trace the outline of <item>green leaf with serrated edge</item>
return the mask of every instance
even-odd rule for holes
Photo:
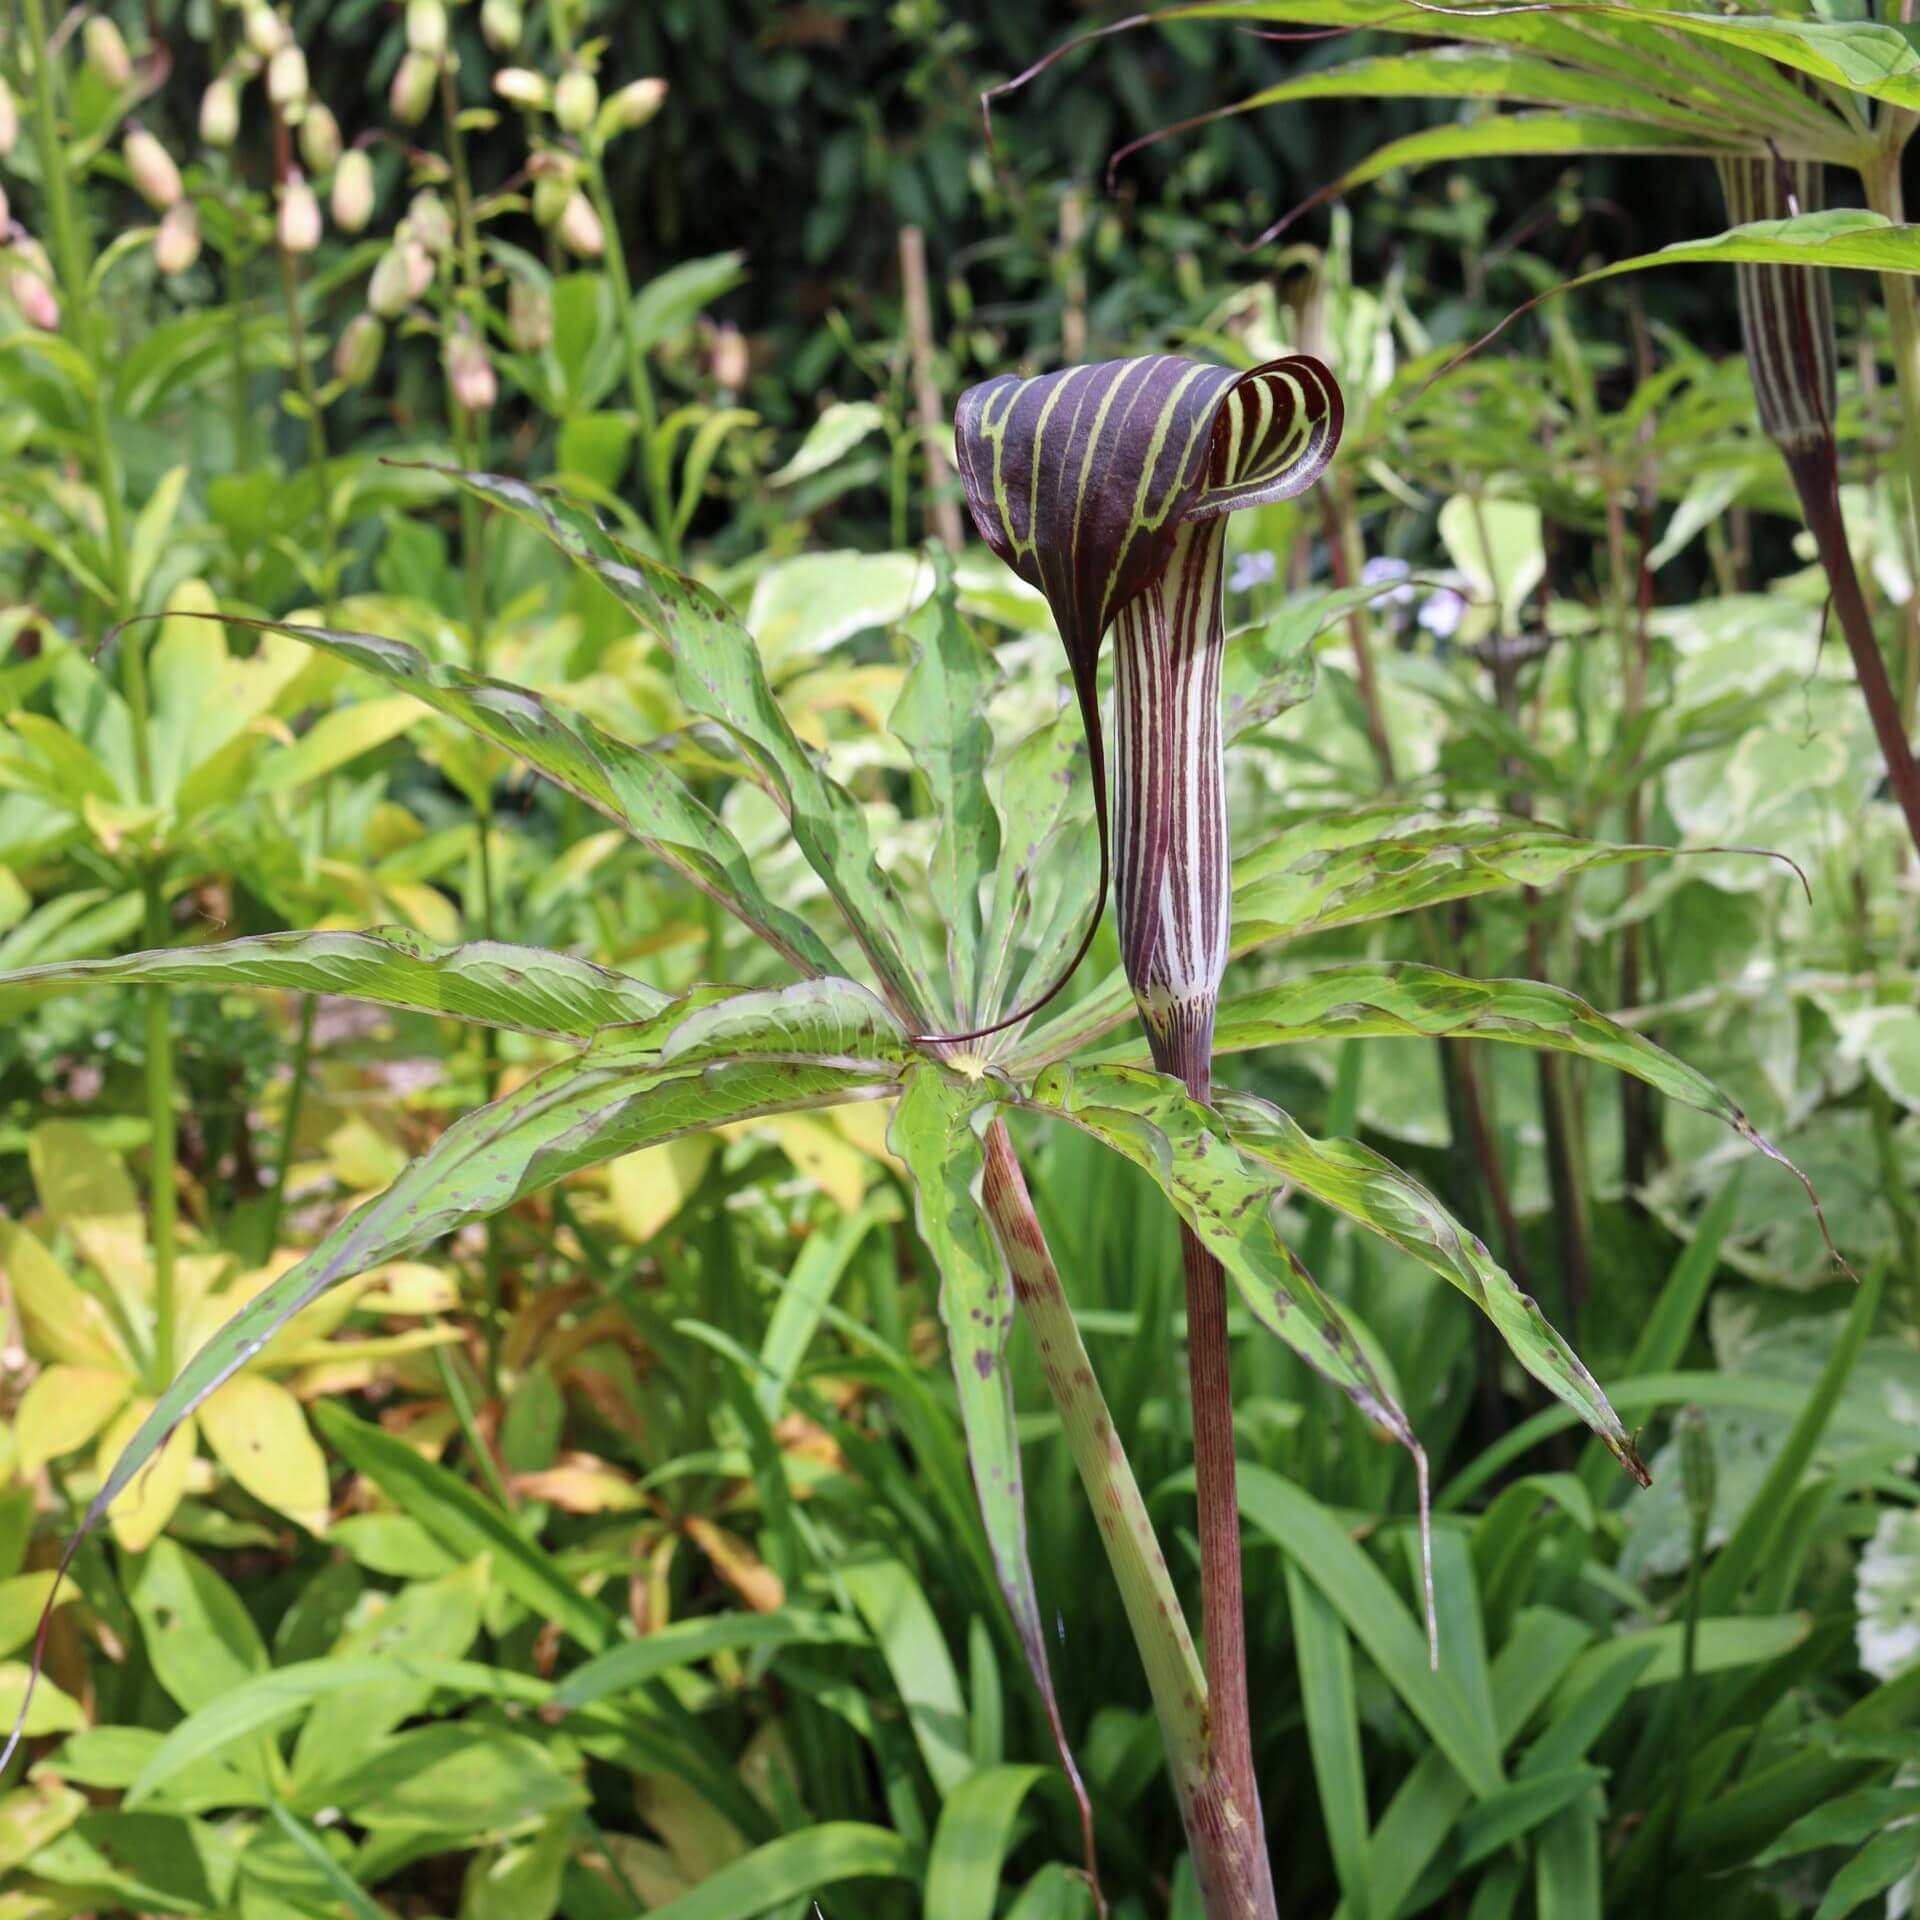
[[[888,1145],[907,1165],[914,1187],[917,1226],[941,1276],[939,1301],[979,1507],[997,1575],[1091,1843],[1091,1809],[1058,1706],[1047,1655],[1045,1630],[1029,1554],[1023,1475],[1006,1343],[1014,1320],[1015,1292],[1005,1257],[981,1206],[985,1154],[976,1128],[989,1117],[995,1089],[988,1083],[966,1084],[929,1062],[910,1069],[889,1129]]]
[[[0,1019],[68,991],[93,985],[144,984],[215,990],[249,988],[318,993],[530,1033],[586,1039],[602,1028],[648,1020],[666,1004],[667,995],[626,976],[560,952],[487,941],[445,946],[397,926],[362,932],[292,932],[29,969],[0,977]]]
[[[1517,980],[1480,980],[1413,963],[1362,963],[1313,972],[1280,985],[1222,999],[1216,1021],[1213,1050],[1226,1053],[1311,1039],[1401,1036],[1478,1039],[1573,1053],[1639,1079],[1668,1096],[1720,1120],[1757,1150],[1795,1174],[1821,1217],[1820,1205],[1798,1169],[1754,1130],[1743,1111],[1713,1082],[1643,1036],[1602,1015],[1578,996],[1545,983]]]
[[[1036,1766],[998,1765],[978,1769],[945,1799],[928,1856],[924,1911],[947,1920],[993,1920],[1001,1885],[1001,1875],[1022,1805],[1033,1788],[1047,1776]]]
[[[754,1920],[797,1899],[813,1901],[829,1887],[853,1879],[917,1880],[921,1865],[919,1851],[900,1835],[874,1825],[830,1820],[771,1841],[717,1871],[691,1891],[651,1911],[648,1920]]]
[[[1484,1246],[1417,1181],[1356,1141],[1316,1141],[1276,1105],[1248,1096],[1222,1092],[1214,1104],[1231,1127],[1234,1143],[1301,1190],[1389,1241],[1456,1286],[1486,1312],[1514,1356],[1546,1388],[1579,1414],[1637,1480],[1647,1485],[1647,1475],[1631,1437],[1583,1363]]]
[[[1744,132],[1750,146],[1797,136],[1836,143],[1846,130],[1840,117],[1807,97],[1795,79],[1757,51],[1736,47],[1711,48],[1685,37],[1690,17],[1627,5],[1586,4],[1524,13],[1509,4],[1449,7],[1442,18],[1409,10],[1402,0],[1198,0],[1153,17],[1164,19],[1253,19],[1309,25],[1366,27],[1525,49],[1581,71],[1604,73],[1634,88],[1698,112],[1732,133]]]
[[[290,636],[394,685],[521,759],[650,846],[671,867],[742,920],[802,974],[832,974],[840,965],[807,922],[765,898],[739,843],[721,821],[695,797],[659,755],[607,733],[584,716],[568,714],[523,688],[435,662],[402,641],[337,629],[221,616],[221,623]]]
[[[665,641],[673,658],[676,688],[687,710],[724,727],[791,820],[795,842],[837,903],[896,1011],[909,1020],[921,1017],[936,1002],[916,927],[875,858],[861,803],[822,771],[773,698],[753,638],[719,598],[691,579],[620,545],[583,508],[500,476],[456,472],[456,483],[532,525],[610,590]]]
[[[984,710],[997,678],[991,654],[957,610],[951,558],[937,546],[931,549],[935,571],[934,595],[905,627],[916,657],[889,718],[890,729],[906,745],[927,784],[938,829],[927,869],[935,910],[946,931],[946,954],[955,1010],[964,1026],[985,1015],[977,1000],[982,929],[981,881],[995,870],[1000,852],[1000,821],[988,791],[987,770],[995,744]]]
[[[1393,1435],[1414,1455],[1424,1493],[1427,1462],[1411,1427],[1341,1317],[1279,1235],[1272,1215],[1285,1181],[1237,1147],[1214,1110],[1194,1100],[1173,1077],[1132,1068],[1054,1067],[1039,1076],[1024,1104],[1069,1120],[1147,1172],[1167,1194],[1182,1219],[1221,1262],[1255,1319],[1349,1396],[1367,1418]]]
[[[1235,958],[1277,940],[1322,931],[1493,892],[1548,885],[1577,872],[1703,851],[1595,842],[1494,811],[1445,814],[1411,803],[1381,802],[1362,809],[1318,815],[1286,827],[1235,861],[1232,949]],[[1030,1067],[1063,1058],[1132,1015],[1131,994],[1117,968],[1098,987],[1023,1042],[1013,1055],[1017,1064]]]
[[[733,1058],[708,1059],[695,1039],[692,1060],[666,1061],[661,1054],[683,1022],[699,1015],[712,992],[696,990],[645,1024],[612,1030],[578,1056],[549,1067],[493,1103],[461,1118],[386,1190],[346,1220],[224,1325],[176,1376],[105,1479],[62,1557],[61,1570],[175,1425],[252,1358],[292,1315],[342,1281],[428,1243],[473,1218],[502,1210],[574,1172],[683,1134],[770,1113],[801,1110],[891,1091],[901,1075],[898,1030],[869,1056],[846,1054],[842,1045],[878,1011],[870,992],[850,982],[804,981],[782,993],[736,997],[760,1003],[759,1022],[737,1021],[730,1031]],[[803,1043],[810,1019],[826,1047],[810,1058]],[[2,1767],[18,1738],[17,1728],[0,1759]]]

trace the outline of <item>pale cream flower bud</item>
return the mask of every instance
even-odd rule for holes
[[[299,140],[303,161],[310,172],[320,174],[332,171],[342,157],[342,137],[338,122],[331,110],[321,101],[311,100],[300,126]]]
[[[453,221],[444,201],[432,190],[422,190],[414,195],[408,207],[404,223],[406,228],[421,245],[437,256],[444,255],[451,250],[454,240]]]
[[[364,312],[354,316],[343,330],[336,344],[334,362],[336,376],[347,386],[362,385],[371,378],[378,367],[384,347],[386,330],[382,322],[371,313]]]
[[[736,391],[744,387],[749,376],[751,364],[750,348],[744,335],[737,326],[727,322],[715,331],[711,352],[711,369],[715,383],[724,388]]]
[[[201,232],[197,209],[192,201],[183,199],[167,210],[160,222],[155,237],[153,250],[155,263],[160,272],[170,276],[184,273],[191,268],[199,256],[201,248]]]
[[[542,228],[552,228],[560,221],[574,190],[574,179],[571,171],[550,172],[537,170],[535,174],[532,203],[535,220]]]
[[[199,115],[199,137],[204,144],[215,149],[226,149],[232,146],[238,132],[240,111],[239,88],[230,75],[223,73],[213,78],[203,94]]]
[[[450,386],[457,403],[469,413],[485,411],[493,406],[497,397],[497,379],[485,348],[463,321],[458,330],[448,337],[444,351],[444,363]]]
[[[395,119],[406,125],[416,125],[424,120],[431,107],[438,75],[438,61],[410,50],[402,58],[394,73],[389,99],[390,111]]]
[[[557,122],[564,131],[574,134],[584,133],[592,123],[599,106],[599,90],[593,75],[583,67],[572,66],[561,76],[554,89],[553,109]]]
[[[601,220],[584,191],[575,189],[568,198],[559,219],[557,230],[561,242],[572,252],[584,258],[599,258],[604,250],[604,233]]]
[[[243,25],[243,35],[250,50],[262,60],[270,60],[290,38],[290,33],[283,19],[268,4],[253,4],[246,7]]]
[[[357,234],[366,227],[373,211],[375,196],[375,184],[371,160],[365,151],[355,147],[341,155],[333,179],[330,202],[334,225],[346,234]]]
[[[291,123],[305,106],[309,88],[308,67],[304,51],[290,38],[276,50],[269,60],[266,75],[266,88],[269,99]]]
[[[0,181],[0,245],[4,245],[6,237],[11,227],[10,207],[4,183]]]
[[[548,81],[539,73],[524,68],[503,68],[493,75],[493,89],[500,97],[524,109],[544,111],[551,105],[552,93]]]
[[[134,188],[150,206],[162,212],[178,203],[182,194],[181,178],[174,161],[160,141],[146,128],[136,125],[127,133],[123,145],[123,154]]]
[[[43,331],[54,332],[60,327],[61,306],[53,287],[52,269],[43,248],[29,237],[16,240],[9,252],[0,255],[0,266],[7,292],[29,325]]]
[[[278,243],[286,253],[300,255],[314,251],[319,245],[322,229],[321,214],[317,199],[299,171],[295,169],[289,173],[281,187],[277,231]]]
[[[596,131],[603,140],[644,127],[657,115],[664,103],[668,90],[668,83],[664,78],[648,77],[629,82],[609,96],[600,110]]]
[[[553,317],[551,300],[541,289],[526,281],[516,280],[510,284],[508,295],[509,336],[516,350],[522,353],[539,352],[550,344],[553,336]]]
[[[369,282],[368,303],[374,315],[389,319],[401,315],[412,302],[423,295],[432,282],[433,261],[426,251],[411,235],[403,235],[379,258]]]
[[[88,18],[82,30],[83,53],[87,64],[104,83],[116,92],[123,91],[131,83],[133,70],[131,57],[118,27],[112,19],[96,13]]]
[[[18,111],[15,98],[4,76],[0,76],[0,157],[4,157],[11,152],[18,139]]]
[[[448,42],[448,18],[443,0],[408,0],[405,18],[406,42],[411,50],[436,61],[444,57]]]
[[[521,40],[524,22],[522,9],[517,0],[481,0],[480,25],[483,38],[490,49],[496,52],[508,52],[517,48]]]

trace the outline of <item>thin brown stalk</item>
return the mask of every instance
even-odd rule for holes
[[[947,452],[951,429],[944,411],[935,374],[933,340],[924,233],[917,225],[900,229],[899,248],[903,298],[913,373],[916,414],[920,424],[927,470],[927,520],[929,528],[952,552],[960,552],[964,542],[960,506],[952,491],[953,471]]]

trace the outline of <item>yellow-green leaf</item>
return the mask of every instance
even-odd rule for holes
[[[249,1494],[317,1535],[324,1532],[329,1518],[329,1483],[325,1459],[309,1428],[300,1404],[285,1387],[254,1372],[239,1373],[207,1398],[198,1415],[209,1449]]]
[[[133,1385],[132,1375],[120,1368],[91,1368],[59,1363],[44,1368],[21,1401],[13,1423],[22,1476],[31,1476],[49,1461],[60,1458],[91,1441],[123,1405]]]
[[[172,1431],[144,1468],[129,1481],[107,1511],[116,1541],[129,1553],[143,1552],[166,1528],[185,1490],[188,1473],[195,1455],[195,1421],[189,1414]],[[139,1430],[155,1402],[138,1397],[125,1407],[108,1429],[97,1451],[97,1469],[104,1481]],[[0,1722],[5,1720],[4,1705],[0,1703]]]
[[[612,1203],[621,1232],[635,1244],[645,1244],[673,1220],[700,1183],[718,1145],[712,1134],[696,1134],[614,1160],[609,1169]]]
[[[28,1230],[0,1220],[0,1261],[24,1320],[30,1346],[36,1351],[83,1368],[124,1371],[128,1363],[124,1346],[103,1303],[76,1285],[42,1244]]]

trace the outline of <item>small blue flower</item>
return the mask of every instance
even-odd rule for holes
[[[1369,587],[1381,586],[1391,582],[1405,582],[1411,570],[1407,561],[1389,556],[1374,556],[1363,563],[1362,584]],[[1414,588],[1403,584],[1375,596],[1372,604],[1381,607],[1398,607],[1411,604],[1415,597]]]
[[[1249,550],[1237,556],[1228,583],[1231,590],[1237,593],[1249,592],[1256,587],[1271,584],[1277,576],[1277,557],[1271,550]]]
[[[1429,595],[1422,603],[1416,616],[1419,628],[1440,639],[1450,639],[1458,630],[1467,607],[1467,601],[1459,592],[1449,587],[1444,587]]]

